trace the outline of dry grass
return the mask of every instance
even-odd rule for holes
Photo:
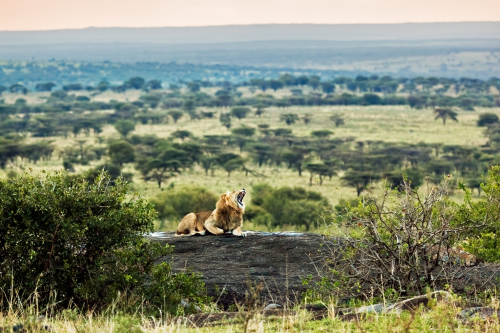
[[[261,333],[268,332],[385,332],[500,332],[500,324],[496,316],[485,319],[475,318],[464,321],[458,315],[461,309],[453,304],[447,303],[436,304],[431,310],[418,309],[415,313],[406,312],[399,314],[372,314],[348,321],[335,316],[320,320],[312,320],[312,315],[305,311],[296,311],[292,315],[271,317],[263,317],[257,314],[249,323],[247,332]],[[27,332],[44,332],[43,326],[47,328],[53,333],[106,332],[126,333],[139,332],[157,333],[192,332],[216,332],[220,333],[243,332],[243,323],[240,319],[224,320],[213,326],[195,327],[183,318],[173,318],[155,319],[142,316],[140,312],[133,315],[124,315],[114,309],[100,315],[90,312],[84,312],[69,310],[55,314],[35,311],[34,307],[29,307],[21,312],[14,312],[0,313],[0,325],[8,333],[12,327],[21,324]],[[330,315],[335,314],[336,308],[332,306]]]
[[[259,124],[270,124],[272,128],[287,127],[285,123],[279,121],[281,113],[312,114],[312,121],[307,125],[300,121],[288,127],[296,136],[308,136],[312,130],[331,129],[337,138],[355,137],[357,141],[378,141],[408,143],[416,143],[420,142],[478,146],[484,144],[486,140],[483,134],[483,129],[476,126],[478,115],[483,112],[492,112],[500,114],[500,109],[479,109],[475,112],[459,112],[458,123],[449,121],[445,126],[440,120],[435,121],[432,110],[413,110],[406,106],[328,106],[324,107],[310,107],[270,108],[260,117],[252,115],[240,121],[233,119],[233,129],[243,125],[255,127]],[[232,173],[230,179],[222,169],[216,170],[214,177],[206,176],[203,170],[197,166],[166,182],[164,188],[172,183],[175,188],[198,186],[204,187],[215,193],[222,193],[230,189],[243,188],[249,189],[247,203],[251,201],[252,186],[264,182],[274,186],[298,186],[322,192],[336,204],[340,198],[354,198],[356,194],[353,188],[342,186],[338,176],[325,180],[322,186],[309,186],[309,176],[306,171],[299,178],[297,172],[284,167],[266,166],[259,169],[249,161],[246,165],[266,176],[262,177],[247,175],[240,171]],[[168,124],[152,125],[137,125],[133,133],[138,135],[153,134],[163,138],[169,137],[172,132],[180,129],[190,131],[196,136],[230,134],[228,130],[219,123],[218,116],[221,112],[228,112],[228,109],[214,108],[216,118],[192,121],[183,116],[175,125],[172,120]],[[88,137],[81,134],[75,138],[71,136],[66,139],[60,137],[46,138],[28,138],[26,142],[34,142],[38,140],[48,140],[55,148],[53,159],[46,161],[41,161],[35,165],[17,162],[13,169],[19,172],[21,167],[30,167],[36,172],[42,170],[54,170],[62,168],[62,161],[59,157],[59,152],[70,147],[78,147],[77,141],[86,140],[85,146],[100,146],[98,138],[92,135]],[[134,189],[140,192],[145,192],[147,197],[154,197],[161,191],[154,182],[145,183],[137,172],[134,177]],[[133,91],[126,94],[107,92],[101,98],[123,100],[136,100],[139,92]],[[101,136],[101,141],[112,138],[119,138],[118,134],[112,126],[106,126]],[[346,125],[336,128],[329,117],[333,114],[342,114]],[[76,172],[82,172],[104,161],[94,161],[88,166],[76,166]],[[135,172],[132,165],[126,165],[123,172]],[[0,177],[5,177],[10,168],[0,171]],[[199,108],[205,111],[209,108]]]

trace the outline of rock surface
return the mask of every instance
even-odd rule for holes
[[[313,233],[279,232],[274,233],[264,232],[247,232],[247,237],[239,237],[228,234],[221,236],[208,235],[204,236],[176,237],[172,233],[155,233],[148,235],[150,239],[175,246],[173,254],[160,259],[160,261],[171,261],[175,273],[189,269],[202,274],[209,294],[226,308],[231,304],[244,301],[249,281],[255,284],[262,283],[264,288],[261,294],[263,304],[278,303],[286,306],[289,301],[294,303],[300,299],[307,286],[302,285],[302,278],[312,275],[316,279],[324,269],[325,259],[324,254],[338,246],[336,239],[328,238],[322,235]],[[495,264],[476,263],[470,267],[457,267],[458,271],[462,270],[461,278],[454,283],[453,290],[460,292],[497,288],[500,277],[500,266]]]
[[[259,232],[248,232],[246,237],[239,237],[230,235],[214,236],[173,237],[173,233],[153,233],[150,238],[157,241],[175,246],[173,255],[164,257],[159,261],[171,261],[174,271],[178,272],[190,269],[195,272],[202,273],[209,295],[213,297],[226,307],[235,301],[242,302],[248,289],[248,282],[257,283],[263,283],[264,288],[261,294],[264,303],[274,303],[287,304],[287,300],[293,302],[301,299],[301,293],[307,289],[302,284],[302,278],[309,275],[318,276],[318,271],[323,270],[323,263],[319,251],[326,238],[322,235],[311,233],[279,232],[275,233]],[[222,295],[216,290],[225,291]]]

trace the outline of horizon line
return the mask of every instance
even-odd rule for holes
[[[205,25],[175,26],[90,26],[79,28],[67,28],[51,29],[29,30],[0,30],[0,32],[34,32],[57,31],[74,30],[97,29],[144,29],[167,28],[199,28],[220,27],[243,26],[253,26],[276,25],[326,25],[330,26],[351,25],[392,25],[415,24],[439,24],[462,23],[500,23],[500,21],[480,21],[475,20],[471,21],[444,21],[422,22],[375,23],[262,23],[240,24]]]

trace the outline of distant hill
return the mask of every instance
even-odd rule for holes
[[[468,76],[487,79],[492,76],[500,76],[500,22],[459,22],[455,23],[359,24],[332,25],[318,24],[279,24],[194,27],[136,28],[91,28],[75,30],[28,31],[0,31],[0,60],[51,60],[98,62],[106,61],[130,63],[137,62],[212,64],[239,66],[347,71],[352,73],[367,72],[404,76],[429,75],[452,77]]]
[[[421,40],[495,39],[500,37],[500,22],[458,22],[456,23],[416,23],[394,24],[339,24],[335,25],[319,24],[284,24],[238,25],[194,27],[129,28],[92,28],[68,30],[30,31],[0,31],[0,45],[50,44],[67,43],[153,43],[180,44],[199,44],[286,40],[354,41],[409,40]]]

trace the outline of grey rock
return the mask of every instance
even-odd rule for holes
[[[191,302],[190,304],[187,300],[183,299],[182,299],[180,303],[182,307],[186,308],[190,308],[191,306]],[[196,312],[197,313],[201,312],[201,308],[198,306],[194,306],[194,309]]]
[[[288,301],[294,302],[300,300],[302,294],[308,287],[302,285],[302,278],[309,275],[318,276],[318,272],[323,269],[324,259],[319,251],[322,244],[327,241],[323,235],[311,233],[281,232],[274,233],[264,232],[247,232],[247,237],[238,237],[233,235],[190,237],[173,237],[173,233],[155,233],[149,238],[164,244],[174,245],[173,255],[164,256],[159,261],[171,261],[174,272],[182,272],[188,269],[202,274],[209,295],[226,307],[235,302],[243,302],[250,280],[253,284],[262,283],[264,287],[261,296],[263,303],[279,303],[284,304]],[[225,291],[221,296],[217,291]]]
[[[500,317],[500,310],[498,309],[493,308],[489,307],[472,307],[474,308],[470,308],[462,310],[459,314],[459,315],[462,319],[466,320],[477,317],[483,319],[487,319],[495,315],[496,317]]]
[[[265,311],[278,309],[282,309],[283,307],[282,305],[274,303],[270,303],[272,304],[269,304],[262,310]]]
[[[388,308],[389,308],[394,304],[388,303],[385,304],[381,303],[380,304],[376,304],[360,307],[355,309],[355,313],[382,313],[386,312]]]
[[[394,304],[388,307],[386,311],[396,312],[398,313],[404,310],[413,311],[417,309],[422,305],[427,308],[430,299],[435,299],[439,301],[448,299],[452,299],[450,293],[446,291],[436,291],[429,294],[417,296]]]

